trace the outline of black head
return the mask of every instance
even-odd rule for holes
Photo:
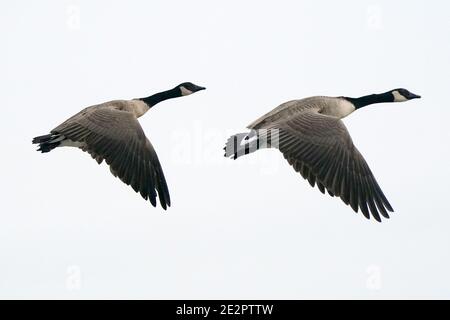
[[[395,102],[399,102],[406,101],[414,99],[421,98],[421,96],[414,94],[407,90],[403,88],[399,88],[391,91],[392,94],[394,99],[393,101]]]
[[[176,87],[177,89],[178,87],[180,91],[182,96],[190,95],[191,94],[198,91],[204,90],[207,88],[199,86],[198,86],[190,82],[184,82]]]

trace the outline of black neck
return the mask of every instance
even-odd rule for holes
[[[394,102],[394,98],[393,94],[389,91],[381,94],[373,94],[357,98],[353,98],[345,97],[347,100],[354,104],[356,109],[358,109],[368,105],[379,103]]]
[[[162,101],[173,98],[180,97],[181,93],[180,88],[176,87],[174,88],[166,91],[160,92],[145,98],[141,98],[140,100],[144,101],[150,108]]]

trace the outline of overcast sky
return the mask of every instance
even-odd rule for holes
[[[450,5],[445,1],[257,1],[86,1],[41,1],[4,1],[0,6],[1,49],[0,58],[1,135],[2,139],[0,225],[0,298],[287,298],[450,298],[450,206],[449,202],[450,158],[449,107]],[[349,116],[344,122],[396,212],[385,223],[370,222],[337,199],[322,195],[294,171],[277,150],[263,150],[235,161],[223,158],[222,147],[230,133],[242,132],[250,122],[285,101],[314,95],[353,96],[382,92],[403,86],[424,98],[405,103],[370,106]],[[104,163],[100,166],[85,153],[75,149],[58,149],[46,154],[37,153],[30,139],[47,132],[84,107],[110,100],[141,97],[170,88],[186,80],[207,87],[207,91],[161,103],[139,120],[157,152],[169,185],[173,205],[167,212],[153,207],[130,188],[112,176]]]

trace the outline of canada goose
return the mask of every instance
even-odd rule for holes
[[[164,91],[144,98],[129,100],[115,100],[88,107],[73,116],[54,129],[49,134],[36,137],[32,140],[32,144],[39,144],[38,152],[46,153],[57,147],[69,146],[76,147],[88,152],[100,165],[104,159],[110,167],[111,173],[122,180],[125,184],[129,185],[145,199],[150,201],[152,205],[156,207],[157,192],[161,206],[165,209],[170,205],[170,196],[163,172],[156,153],[151,143],[146,137],[144,132],[137,119],[143,115],[151,108],[159,102],[169,99],[188,95],[206,89],[186,81],[170,90]]]
[[[325,194],[325,188],[331,196],[339,196],[345,204],[349,204],[356,213],[360,209],[366,218],[370,219],[369,208],[372,215],[377,221],[381,221],[379,213],[385,218],[389,218],[387,211],[394,212],[392,208],[379,186],[363,157],[354,145],[344,123],[340,120],[358,109],[371,104],[389,102],[401,102],[421,97],[403,89],[396,89],[380,94],[374,94],[357,98],[316,96],[284,103],[258,119],[249,125],[250,132],[235,135],[229,138],[224,149],[226,157],[237,158],[242,155],[250,153],[262,148],[278,148],[293,168],[309,181],[313,188],[316,184],[320,191]]]

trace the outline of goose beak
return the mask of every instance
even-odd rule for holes
[[[422,98],[420,97],[422,96],[418,95],[411,93],[410,97],[408,98],[411,99],[417,99]]]
[[[207,87],[200,87],[199,85],[198,90],[198,91],[203,90],[207,89],[205,88]]]

